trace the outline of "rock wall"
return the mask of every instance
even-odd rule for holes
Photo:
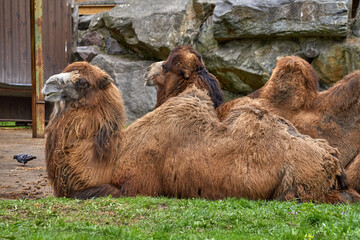
[[[87,60],[104,68],[115,79],[123,93],[129,121],[136,119],[152,109],[155,103],[155,90],[143,87],[143,72],[152,62],[165,59],[172,48],[181,44],[190,44],[202,54],[207,67],[221,82],[228,99],[249,93],[261,87],[269,78],[279,56],[296,55],[308,60],[316,70],[322,88],[327,88],[347,74],[360,68],[360,11],[356,9],[358,2],[352,6],[352,0],[232,0],[175,0],[170,2],[165,0],[121,0],[116,8],[93,16],[80,17],[79,22],[77,60]]]

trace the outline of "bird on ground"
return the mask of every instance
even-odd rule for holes
[[[36,156],[35,156],[28,154],[21,154],[19,155],[14,155],[13,159],[16,159],[19,163],[23,163],[24,164],[23,166],[25,166],[25,164],[29,161],[34,160],[32,159],[36,159]]]

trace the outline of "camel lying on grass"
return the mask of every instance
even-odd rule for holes
[[[351,184],[356,190],[360,192],[360,118],[360,91],[360,71],[356,71],[350,74],[327,91],[321,92],[317,92],[318,82],[315,72],[311,65],[301,58],[293,56],[288,56],[280,59],[270,79],[264,87],[246,97],[237,99],[223,104],[216,108],[220,121],[223,121],[231,111],[240,105],[246,104],[248,98],[257,99],[265,108],[271,112],[281,116],[288,120],[297,128],[300,133],[308,135],[314,138],[322,138],[328,141],[330,145],[339,149],[340,153],[339,158],[342,166],[345,168]],[[166,70],[164,67],[164,62],[158,62],[151,65],[148,69],[149,72],[145,76],[147,85],[153,85],[157,87],[158,98],[165,102],[172,93],[165,94],[160,90],[165,89],[165,83],[168,85],[175,85],[173,80],[166,79],[169,83],[165,82]],[[183,59],[182,64],[196,66],[196,62],[188,56]],[[177,84],[182,85],[185,79],[178,73]],[[200,84],[196,83],[197,86],[204,86],[203,89],[207,90],[209,95],[212,97],[211,93],[205,84]],[[187,55],[192,55],[192,50],[183,47],[182,51],[187,52]],[[187,85],[192,83],[188,80]],[[202,81],[206,82],[204,77]],[[198,77],[197,81],[201,81]]]
[[[292,125],[281,117],[271,114],[254,100],[236,108],[221,123],[217,117],[213,102],[205,91],[200,90],[195,86],[190,86],[177,96],[170,98],[156,109],[136,121],[125,129],[122,128],[125,119],[121,95],[110,77],[100,69],[85,62],[72,63],[60,74],[50,77],[46,82],[42,92],[45,96],[45,100],[54,102],[55,106],[46,130],[46,162],[48,175],[56,197],[89,198],[111,195],[115,197],[143,195],[188,198],[200,197],[210,199],[219,199],[227,197],[287,200],[296,198],[300,201],[314,201],[333,203],[359,201],[359,195],[351,189],[346,189],[342,182],[337,150],[331,147],[323,140],[315,140],[298,133]]]

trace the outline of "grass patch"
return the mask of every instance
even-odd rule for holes
[[[19,124],[18,124],[15,122],[0,122],[0,126],[1,128],[10,129],[31,129],[31,126],[25,125],[23,122],[23,125]]]
[[[0,127],[15,127],[16,126],[16,122],[0,122]]]
[[[267,201],[252,201],[244,199],[232,199],[213,201],[198,199],[188,199],[182,200],[176,199],[143,197],[114,199],[109,197],[89,200],[79,200],[47,198],[36,200],[0,200],[0,239],[360,239],[360,204],[348,205],[333,205],[306,203]]]

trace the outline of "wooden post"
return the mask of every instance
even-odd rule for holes
[[[41,90],[44,84],[44,71],[42,39],[42,32],[43,10],[42,4],[43,0],[31,0],[31,31],[32,73],[32,136],[35,138],[43,138],[45,129],[45,104],[44,97],[41,93]]]

